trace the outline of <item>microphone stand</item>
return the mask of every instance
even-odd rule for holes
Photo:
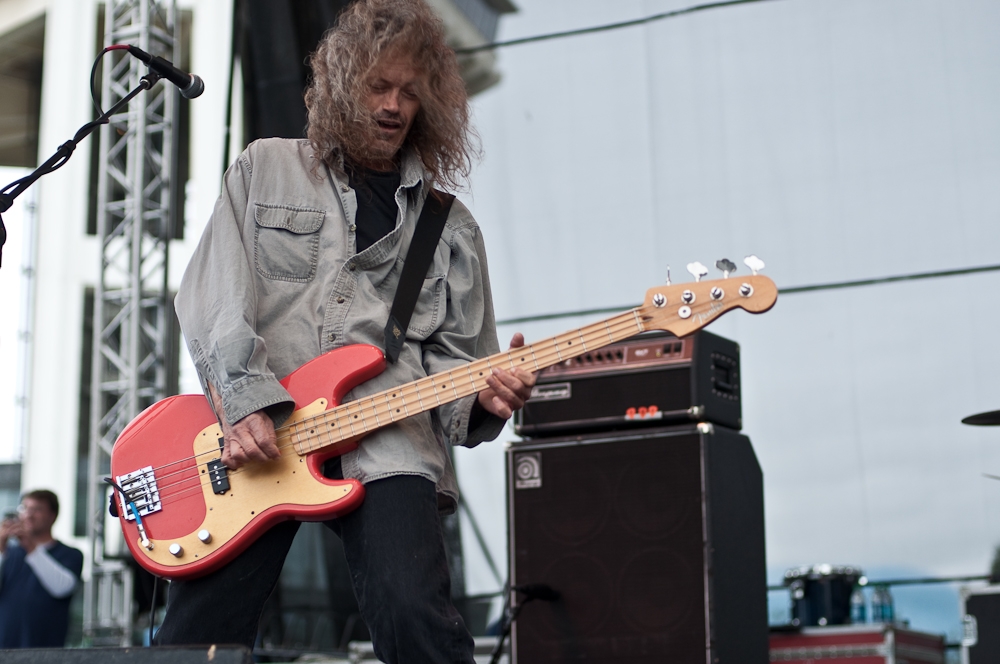
[[[528,584],[526,585],[510,586],[508,592],[500,623],[498,640],[491,655],[490,664],[497,664],[503,651],[503,645],[510,633],[512,625],[525,605],[529,602],[538,599],[550,602],[559,600],[561,594],[544,584]],[[511,609],[511,603],[515,592],[521,592],[526,598]]]
[[[529,596],[524,601],[519,603],[512,609],[509,606],[509,601],[503,613],[497,642],[492,652],[489,664],[498,664],[500,658],[502,654],[504,644],[510,632],[513,623],[525,604],[535,599],[533,596]],[[512,588],[511,593],[514,592]]]
[[[7,235],[1,215],[11,208],[15,199],[41,177],[60,168],[69,160],[78,144],[98,127],[109,123],[109,118],[143,90],[148,90],[162,78],[152,71],[140,78],[139,85],[108,110],[95,120],[82,126],[72,139],[62,144],[50,158],[28,175],[5,186],[0,192],[0,265],[2,265],[2,251]]]

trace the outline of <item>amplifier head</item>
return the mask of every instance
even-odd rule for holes
[[[667,424],[706,421],[737,429],[741,428],[740,370],[739,347],[735,342],[702,330],[682,339],[660,332],[646,334],[583,354],[540,371],[530,399],[515,415],[515,432],[530,437],[613,430],[622,430]]]

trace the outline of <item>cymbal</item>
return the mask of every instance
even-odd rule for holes
[[[971,415],[961,420],[963,424],[987,426],[994,425],[1000,425],[1000,410]]]

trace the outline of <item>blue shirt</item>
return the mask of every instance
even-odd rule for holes
[[[26,553],[22,547],[10,543],[0,566],[0,648],[13,648],[64,647],[68,629],[69,611],[72,595],[60,599],[52,596],[41,584],[30,565],[25,561]],[[49,555],[79,578],[82,570],[83,552],[56,541],[48,551]]]

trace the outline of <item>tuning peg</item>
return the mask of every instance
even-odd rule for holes
[[[671,283],[670,266],[668,265],[666,269],[667,274],[666,279],[666,284],[667,286],[671,285]]]
[[[725,279],[728,279],[730,274],[737,270],[737,266],[733,262],[726,258],[722,258],[715,263],[716,268],[723,272]]]
[[[695,281],[698,282],[703,277],[708,274],[708,268],[699,262],[696,261],[687,265],[687,271],[695,277]]]
[[[751,270],[753,275],[757,275],[758,271],[762,270],[765,266],[764,262],[755,255],[748,255],[744,260],[744,264]]]

